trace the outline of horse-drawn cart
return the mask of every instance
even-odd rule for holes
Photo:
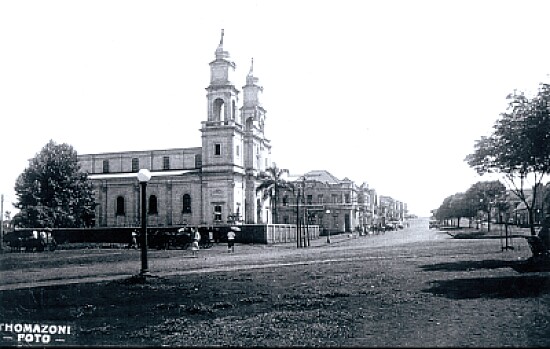
[[[40,252],[48,250],[53,252],[57,247],[57,243],[50,230],[48,229],[41,230],[16,230],[5,234],[3,241],[10,247],[11,251],[21,252],[24,248],[26,252],[31,252],[36,251]]]

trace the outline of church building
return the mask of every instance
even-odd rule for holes
[[[147,203],[148,225],[162,227],[189,225],[221,225],[239,222],[250,224],[271,223],[272,216],[268,201],[263,201],[261,193],[255,193],[260,181],[258,175],[271,165],[271,144],[264,134],[266,111],[260,102],[263,89],[253,71],[253,60],[242,91],[235,85],[235,65],[228,52],[224,50],[222,29],[221,38],[210,66],[210,85],[206,88],[207,108],[206,118],[201,126],[202,147],[120,152],[78,155],[81,170],[87,172],[92,183],[97,204],[95,226],[100,227],[117,227],[140,226],[140,186],[136,175],[140,169],[150,170],[152,178],[147,185]]]

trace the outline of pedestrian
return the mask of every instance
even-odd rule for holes
[[[234,252],[234,245],[235,233],[231,228],[227,234],[228,246],[228,253],[230,253]]]
[[[213,229],[211,228],[209,228],[208,232],[209,246],[212,246],[214,241],[214,236]]]
[[[193,238],[192,249],[193,257],[197,257],[197,252],[199,249],[199,242],[201,238],[201,236],[197,228],[192,228],[193,232]]]
[[[131,239],[129,245],[128,244],[128,249],[134,248],[132,249],[137,249],[137,233],[134,231],[132,231],[131,235]]]

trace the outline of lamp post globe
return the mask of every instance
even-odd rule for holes
[[[150,182],[151,176],[152,178],[150,171],[146,169],[140,169],[138,173],[137,174],[138,181],[141,183],[145,182],[146,184],[149,180]]]

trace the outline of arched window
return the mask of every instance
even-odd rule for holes
[[[158,198],[154,195],[150,195],[149,197],[148,208],[148,213],[151,214],[158,214],[157,199]]]
[[[125,215],[125,202],[124,197],[120,196],[118,196],[116,200],[116,215]]]
[[[246,130],[252,130],[253,126],[253,117],[252,119],[251,117],[246,120],[246,124],[245,126]]]
[[[211,121],[221,121],[225,119],[224,114],[223,116],[224,108],[224,101],[221,99],[217,99],[214,101],[213,108],[213,120]]]
[[[183,206],[182,213],[191,213],[191,198],[189,194],[184,194],[183,197]]]

